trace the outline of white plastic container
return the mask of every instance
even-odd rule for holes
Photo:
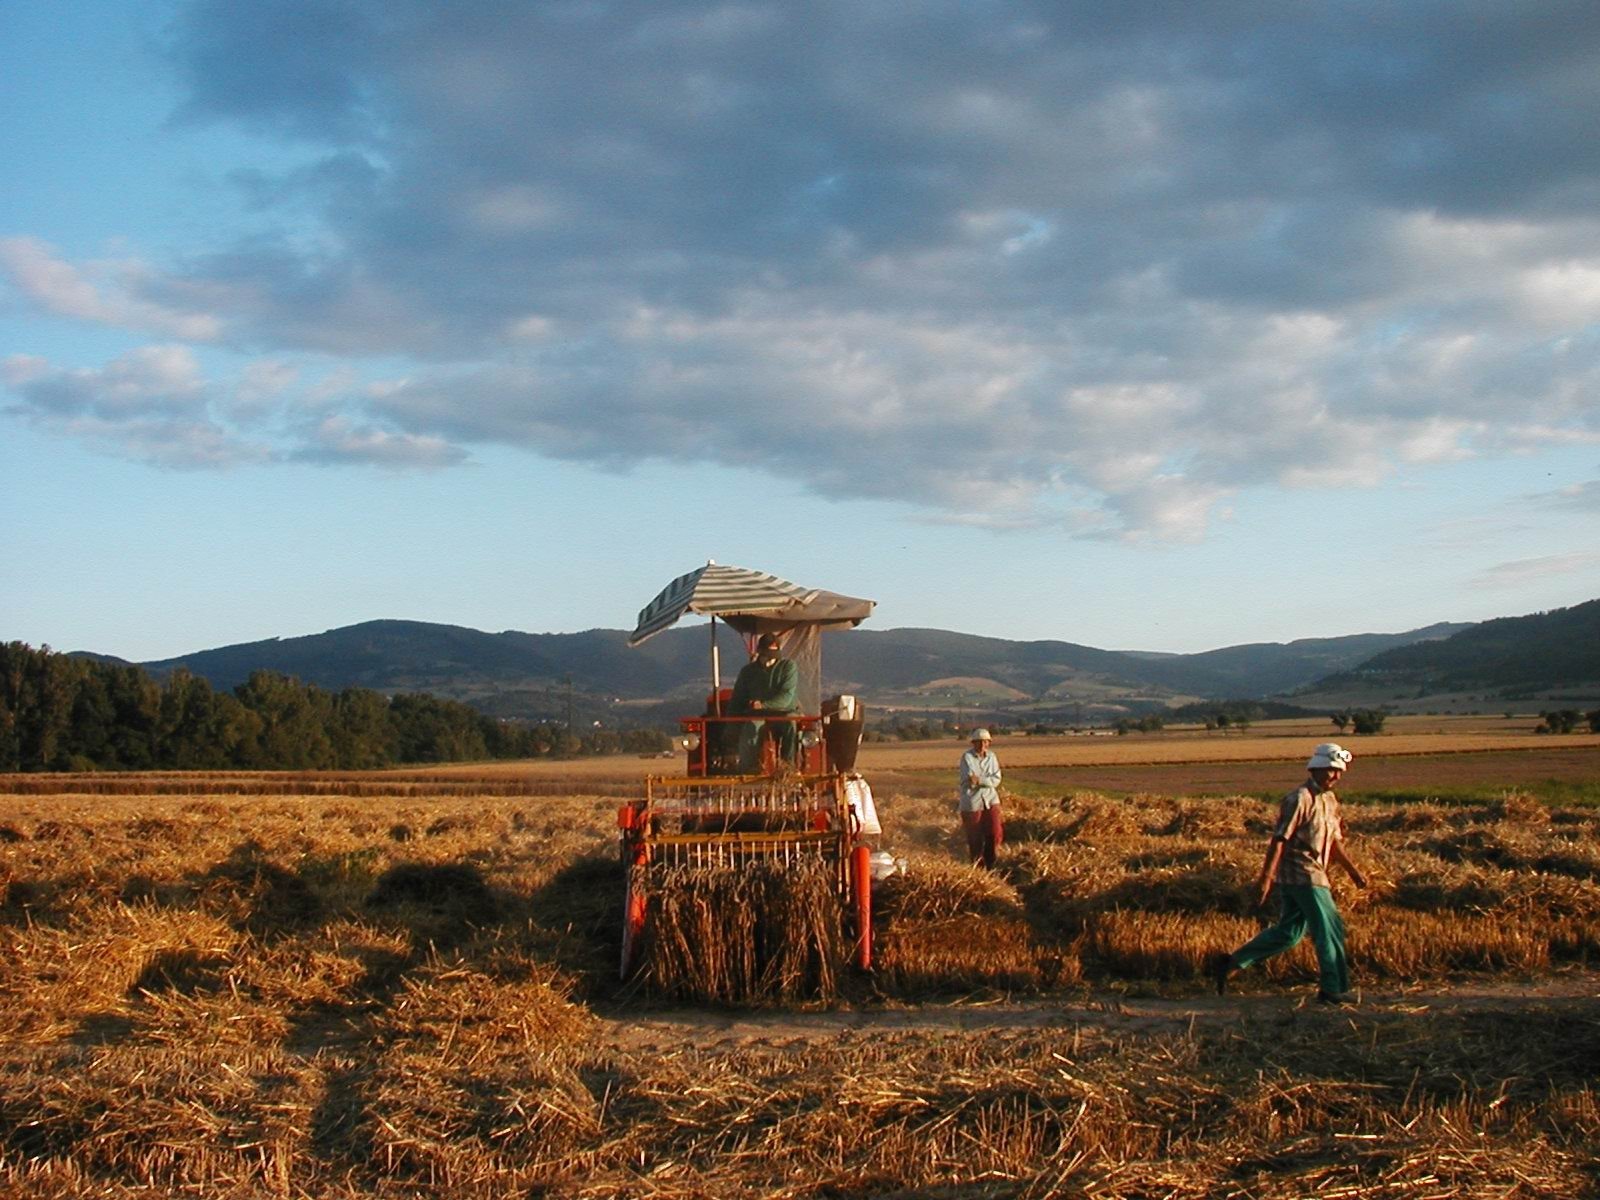
[[[906,860],[902,858],[896,858],[888,852],[880,850],[872,854],[870,860],[870,874],[873,881],[878,882],[898,874],[905,874]]]

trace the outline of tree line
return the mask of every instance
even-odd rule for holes
[[[332,692],[278,673],[259,670],[230,692],[215,690],[207,680],[180,669],[158,682],[137,666],[76,658],[15,642],[0,645],[0,771],[192,769],[370,769],[399,764],[666,750],[671,740],[659,730],[592,730],[580,737],[562,725],[506,723],[486,716],[465,704],[424,694],[385,695],[358,687]]]
[[[1586,722],[1589,732],[1600,733],[1600,708],[1583,713],[1573,709],[1541,711],[1541,724],[1535,729],[1535,733],[1573,733],[1581,721]]]

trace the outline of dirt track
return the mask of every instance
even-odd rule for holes
[[[1534,1004],[1547,1012],[1552,1007],[1600,1013],[1600,971],[1577,970],[1523,984],[1491,982],[1363,991],[1358,1005],[1344,1010],[1318,1006],[1310,989],[1174,999],[1126,997],[1110,992],[1048,1000],[993,1001],[847,1009],[819,1012],[684,1009],[606,1017],[605,1041],[619,1049],[664,1051],[734,1049],[828,1041],[856,1034],[932,1036],[1016,1030],[1059,1029],[1069,1035],[1086,1028],[1112,1032],[1170,1032],[1201,1024],[1219,1025],[1243,1021],[1291,1021],[1305,1012],[1338,1015],[1358,1021],[1364,1016],[1430,1015],[1492,1010],[1512,1016]]]

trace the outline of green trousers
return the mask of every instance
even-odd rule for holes
[[[741,772],[747,774],[757,773],[761,770],[762,740],[769,738],[776,742],[778,757],[784,763],[793,763],[797,742],[796,728],[793,721],[785,719],[743,723],[740,727],[740,739],[739,754]],[[790,714],[777,714],[785,717]]]
[[[1231,955],[1233,966],[1241,969],[1293,948],[1309,932],[1319,965],[1321,991],[1336,995],[1350,991],[1350,974],[1345,948],[1345,929],[1328,888],[1306,885],[1277,885],[1281,913],[1278,921]]]

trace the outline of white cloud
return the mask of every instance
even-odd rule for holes
[[[301,374],[300,368],[294,363],[277,359],[259,359],[247,364],[230,399],[230,408],[237,419],[248,421],[260,420],[276,410],[290,398]]]
[[[407,469],[452,466],[464,462],[467,457],[464,452],[439,438],[398,433],[369,426],[356,426],[341,417],[329,417],[317,425],[302,446],[288,456],[293,459],[327,465],[358,464]]]
[[[1420,464],[1459,461],[1473,456],[1468,446],[1473,438],[1483,427],[1483,422],[1454,420],[1442,416],[1411,422],[1396,437],[1395,454],[1400,461],[1412,464]]]
[[[1531,497],[1532,501],[1539,506],[1600,513],[1600,479],[1569,485],[1551,492]]]
[[[271,453],[264,444],[240,439],[225,427],[206,419],[167,419],[140,416],[117,419],[81,415],[50,422],[57,432],[115,455],[161,468],[184,469],[212,469],[270,461]]]
[[[1589,260],[1539,264],[1522,273],[1517,283],[1526,311],[1537,321],[1553,328],[1562,329],[1585,326],[1600,321],[1600,256]]]
[[[491,236],[510,235],[548,228],[560,220],[560,206],[535,187],[524,185],[491,187],[468,198],[462,206],[473,226]]]
[[[537,314],[528,314],[508,321],[505,327],[505,336],[510,343],[545,341],[553,335],[556,327],[554,322],[548,318]]]
[[[1573,553],[1561,555],[1552,555],[1501,563],[1480,573],[1471,580],[1474,586],[1487,589],[1513,588],[1600,568],[1600,553]]]
[[[58,316],[193,341],[215,341],[220,335],[223,323],[214,315],[178,310],[137,296],[137,288],[150,274],[143,265],[135,262],[94,263],[82,269],[59,259],[43,242],[27,237],[0,238],[0,263],[19,291],[46,311]]]
[[[341,369],[303,383],[298,367],[278,360],[260,360],[246,365],[234,380],[208,381],[188,347],[160,345],[138,348],[98,368],[61,368],[37,356],[16,355],[0,362],[0,384],[17,399],[3,411],[102,451],[160,467],[223,468],[241,464],[298,461],[328,464],[367,464],[399,469],[435,468],[467,462],[467,452],[437,436],[413,434],[347,415],[405,388],[405,380],[366,380]]]
[[[59,368],[36,356],[13,356],[0,365],[0,382],[19,399],[5,411],[66,437],[80,440],[103,451],[161,467],[213,468],[269,458],[265,445],[240,436],[210,414],[214,390],[205,382],[193,353],[183,346],[159,345],[139,348],[115,359],[101,368]]]
[[[162,345],[139,348],[121,356],[100,369],[60,369],[35,356],[13,356],[4,363],[3,382],[24,398],[26,407],[39,414],[68,416],[81,414],[110,419],[135,416],[194,413],[205,405],[205,386],[193,353],[184,346]]]

